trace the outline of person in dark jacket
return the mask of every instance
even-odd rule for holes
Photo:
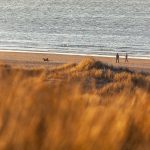
[[[116,63],[119,63],[119,54],[117,52],[116,57]]]

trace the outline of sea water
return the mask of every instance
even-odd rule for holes
[[[120,55],[124,56],[127,51],[130,57],[150,58],[150,0],[0,0],[0,49],[7,50],[32,51],[36,51],[52,53],[79,54],[105,56],[114,56],[118,51]]]

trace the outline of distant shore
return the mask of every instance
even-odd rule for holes
[[[3,63],[17,66],[30,68],[47,67],[52,67],[57,66],[62,64],[73,63],[77,63],[83,59],[85,57],[92,57],[97,60],[101,61],[110,65],[113,65],[117,67],[126,67],[133,70],[141,72],[150,72],[150,59],[142,59],[134,58],[134,59],[129,57],[129,62],[127,63],[126,64],[124,58],[120,58],[120,63],[118,64],[115,63],[115,58],[113,57],[96,56],[84,55],[83,55],[56,53],[44,52],[38,51],[40,52],[28,51],[23,51],[21,52],[17,50],[16,51],[8,50],[0,50],[0,62]],[[43,58],[48,58],[49,60],[48,62],[44,62],[43,59]]]

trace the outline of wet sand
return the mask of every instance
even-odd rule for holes
[[[0,51],[0,63],[8,64],[9,65],[13,65],[17,67],[35,68],[44,67],[53,67],[64,64],[71,63],[77,63],[81,61],[84,57],[90,57],[88,56],[69,55],[63,54],[52,54],[38,53],[34,53],[16,52],[8,52]],[[150,74],[150,60],[148,59],[133,59],[129,58],[129,62],[127,63],[125,63],[125,59],[123,58],[120,59],[120,63],[116,65],[115,58],[109,57],[94,57],[94,59],[101,61],[107,64],[112,65],[119,67],[126,67],[133,70],[141,72],[149,72]],[[48,58],[49,60],[48,62],[44,62],[43,59],[44,58]]]

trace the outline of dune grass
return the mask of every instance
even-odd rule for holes
[[[28,70],[28,69],[15,68],[5,65],[0,65],[0,149],[5,150],[149,150],[150,144],[150,119],[149,115],[150,111],[150,75],[137,73],[131,71],[125,68],[117,68],[102,63],[90,58],[86,58],[78,64],[68,64],[52,69],[47,70],[41,69]]]

